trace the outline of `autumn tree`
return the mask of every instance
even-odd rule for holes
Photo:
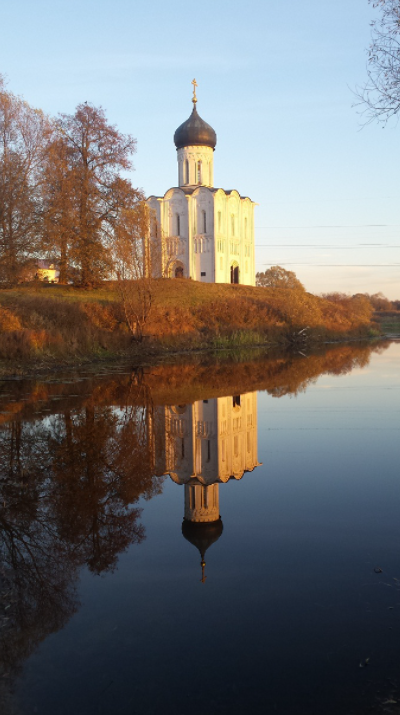
[[[72,255],[77,242],[78,208],[74,183],[74,172],[70,170],[69,161],[71,151],[64,137],[54,130],[46,146],[42,171],[42,249],[55,258],[59,268],[59,283],[67,283],[70,276]]]
[[[357,95],[364,107],[368,122],[375,120],[385,123],[393,116],[397,115],[400,109],[400,0],[368,0],[375,8],[379,8],[381,12],[380,18],[372,21],[372,35],[368,53],[367,73],[368,77],[366,84],[357,91]]]
[[[354,327],[358,325],[365,325],[370,323],[373,310],[373,306],[369,294],[356,294],[352,296],[339,292],[333,292],[329,293],[323,293],[321,297],[337,306],[340,311],[335,314],[340,323],[343,319],[348,322],[350,327]]]
[[[131,136],[122,134],[113,126],[108,123],[103,109],[86,103],[78,105],[74,115],[62,114],[57,124],[59,133],[63,140],[62,150],[65,161],[65,170],[68,176],[68,189],[71,193],[73,225],[70,233],[71,241],[70,257],[80,269],[82,285],[90,285],[107,275],[111,269],[111,243],[114,233],[116,217],[120,209],[121,192],[116,190],[119,180],[120,172],[131,168],[131,156],[135,149],[136,142]]]
[[[294,272],[285,270],[282,266],[273,266],[264,272],[258,272],[256,275],[256,285],[262,287],[282,288],[299,289],[304,290],[304,286],[302,284],[297,278]]]
[[[17,282],[19,273],[36,254],[39,247],[40,231],[40,168],[43,156],[43,150],[49,125],[47,119],[41,111],[32,108],[25,102],[6,90],[4,82],[0,76],[0,279],[9,283]]]

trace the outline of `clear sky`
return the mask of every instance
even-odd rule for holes
[[[196,77],[199,115],[215,128],[218,140],[214,160],[215,185],[227,189],[234,188],[256,201],[256,264],[259,271],[277,264],[294,271],[309,291],[383,292],[390,298],[400,298],[400,216],[399,183],[400,126],[394,121],[384,129],[376,124],[365,126],[354,105],[354,89],[366,79],[366,49],[370,40],[370,21],[377,13],[366,0],[221,0],[136,2],[132,0],[15,0],[3,4],[1,16],[0,71],[7,76],[9,89],[49,114],[72,113],[78,103],[86,101],[103,106],[110,122],[138,139],[133,183],[149,194],[161,195],[177,182],[176,151],[173,142],[174,130],[191,114],[191,80]]]

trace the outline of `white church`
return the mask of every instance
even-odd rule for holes
[[[163,197],[150,196],[147,201],[153,216],[150,240],[153,245],[160,243],[160,264],[156,272],[160,276],[174,278],[185,277],[204,282],[255,285],[254,210],[255,203],[247,197],[243,197],[235,190],[226,190],[214,187],[214,152],[217,140],[215,130],[201,118],[197,112],[196,81],[193,80],[193,109],[189,118],[175,130],[174,140],[177,151],[178,169],[178,186],[168,189]]]

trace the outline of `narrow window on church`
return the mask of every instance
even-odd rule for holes
[[[184,444],[184,439],[182,439],[181,450],[181,455],[183,459],[185,455]]]
[[[188,160],[185,160],[184,165],[185,170],[184,171],[184,183],[188,184],[189,182],[189,164]]]
[[[203,493],[202,491],[203,501],[203,506],[206,510],[208,507],[208,496],[207,487],[205,486],[202,487]]]
[[[210,462],[211,456],[211,444],[209,439],[207,442],[207,461]]]
[[[234,238],[235,234],[235,218],[234,214],[231,214],[231,234]]]
[[[206,215],[206,211],[203,210],[202,212],[203,220],[203,233],[206,233],[207,231]]]
[[[156,218],[153,218],[152,223],[152,227],[153,229],[152,234],[156,239],[158,236],[158,223]]]
[[[234,440],[234,456],[237,457],[238,457],[239,453],[239,442],[238,437],[239,436],[235,435]]]
[[[180,236],[180,216],[181,215],[177,214],[176,219],[177,232],[177,236]]]
[[[221,232],[222,220],[222,216],[221,211],[218,211],[218,231]]]
[[[190,507],[193,511],[195,508],[195,488],[196,487],[192,486],[190,488],[190,495],[189,499],[190,505]]]
[[[202,162],[199,160],[197,163],[197,183],[200,184],[202,183],[201,178]]]

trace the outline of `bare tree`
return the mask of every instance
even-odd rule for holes
[[[400,110],[400,0],[369,0],[373,7],[381,9],[381,17],[372,22],[372,37],[368,52],[367,74],[369,80],[356,93],[364,107],[367,123],[375,120],[385,124],[392,117],[398,114]]]
[[[0,75],[0,279],[10,283],[17,282],[20,270],[30,261],[39,247],[40,235],[40,170],[49,122],[42,112],[32,108],[24,101],[6,90],[4,82]]]
[[[151,212],[141,193],[130,186],[129,182],[120,180],[118,189],[120,194],[124,194],[124,200],[120,200],[120,207],[114,229],[114,244],[113,251],[118,290],[121,298],[128,327],[135,341],[139,342],[143,341],[143,330],[152,308],[154,285],[154,265],[159,259],[159,242],[150,239],[150,230]]]

